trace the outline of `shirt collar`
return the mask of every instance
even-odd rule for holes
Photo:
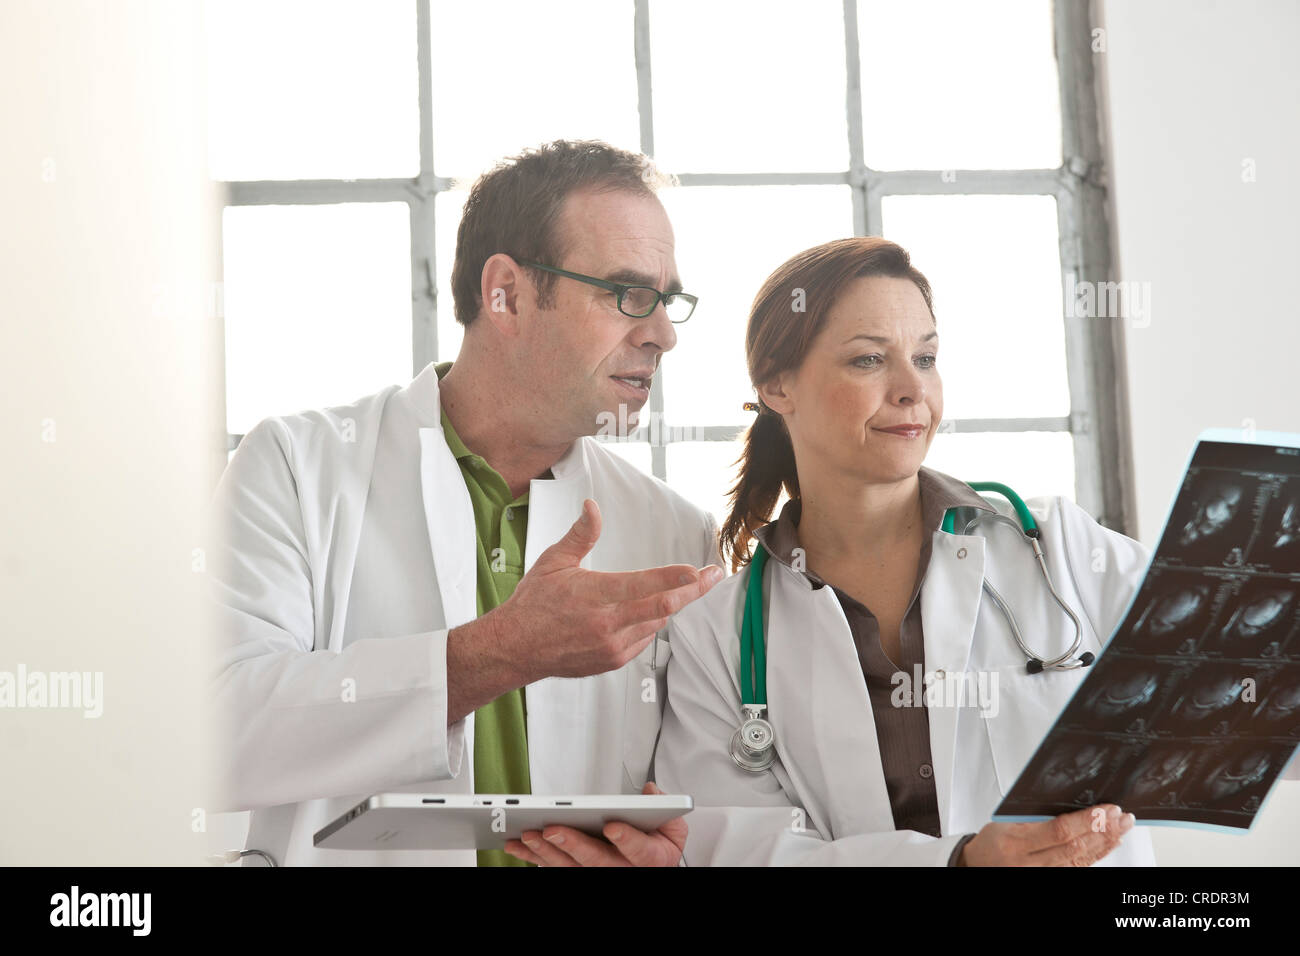
[[[966,483],[954,477],[923,466],[918,471],[919,492],[924,526],[931,533],[940,530],[945,515],[950,508],[967,507],[992,512],[997,511]],[[791,499],[785,503],[777,519],[758,529],[754,535],[772,558],[793,569],[793,552],[799,545],[797,527],[801,512],[801,500]],[[800,572],[817,585],[824,583],[816,575],[801,568]]]

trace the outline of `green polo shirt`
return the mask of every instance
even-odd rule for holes
[[[477,575],[476,604],[478,617],[492,610],[508,599],[523,576],[528,511],[528,492],[513,498],[504,479],[481,457],[467,449],[443,412],[440,419],[448,446],[458,463],[472,502],[477,534]],[[526,728],[526,705],[523,687],[506,693],[475,712],[473,762],[476,793],[531,793]],[[478,866],[529,865],[501,850],[478,851]],[[440,380],[452,366],[449,362],[434,366]]]

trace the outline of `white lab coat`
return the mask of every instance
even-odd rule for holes
[[[476,616],[476,533],[469,494],[440,424],[438,379],[432,363],[406,388],[393,386],[346,406],[263,420],[246,435],[217,487],[213,511],[216,660],[212,685],[217,757],[214,810],[253,810],[247,847],[268,851],[281,865],[474,865],[473,851],[317,851],[312,835],[353,804],[378,791],[473,792],[473,714],[447,727],[446,632]],[[618,670],[581,679],[544,679],[526,687],[528,745],[533,793],[639,793],[647,777],[661,717],[668,646],[661,632],[639,657]],[[589,438],[582,438],[552,469],[553,479],[531,481],[525,568],[569,529],[589,496],[601,506],[603,533],[582,566],[601,571],[625,571],[677,563],[719,563],[714,518]]]
[[[969,536],[934,532],[931,558],[921,592],[925,668],[943,683],[966,671],[997,671],[999,712],[984,720],[977,705],[929,707],[929,733],[942,837],[894,828],[868,691],[846,617],[831,587],[814,588],[805,576],[774,560],[764,569],[768,714],[776,735],[777,760],[765,773],[753,774],[736,767],[729,756],[729,739],[740,724],[739,639],[748,569],[730,577],[674,617],[668,630],[674,651],[668,677],[668,702],[654,765],[658,786],[669,792],[692,792],[696,804],[685,856],[689,865],[945,865],[960,836],[983,828],[1087,671],[1081,668],[1028,675],[1024,659],[1002,615],[981,588],[985,576],[1010,604],[1027,642],[1043,656],[1062,654],[1073,638],[1074,627],[1050,598],[1030,548],[1021,535],[1001,522],[985,521]],[[1042,545],[1057,590],[1082,620],[1084,649],[1097,654],[1127,610],[1149,556],[1142,544],[1103,527],[1066,498],[1033,498],[1027,503],[1042,531]],[[1156,865],[1149,834],[1137,825],[1100,865]],[[999,499],[989,503],[1014,518],[1010,505]]]

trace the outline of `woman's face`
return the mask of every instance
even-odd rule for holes
[[[837,478],[887,483],[906,479],[917,473],[942,419],[942,383],[936,367],[938,340],[934,322],[920,290],[908,279],[872,276],[856,279],[843,290],[800,367],[782,374],[757,390],[765,403],[783,416],[792,439],[802,486],[814,472]],[[916,427],[909,431],[890,430],[909,425]]]

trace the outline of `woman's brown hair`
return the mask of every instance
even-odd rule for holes
[[[909,255],[900,245],[879,237],[855,237],[828,242],[796,254],[770,275],[755,297],[748,322],[746,338],[748,372],[755,388],[766,383],[784,371],[799,368],[815,338],[825,326],[830,311],[843,289],[855,279],[874,275],[911,280],[921,292],[933,316],[932,292],[926,277],[911,264]],[[737,479],[729,494],[730,510],[720,532],[721,550],[735,572],[748,561],[754,532],[769,521],[782,489],[794,500],[800,495],[793,446],[782,417],[758,400],[758,416],[747,431]]]

